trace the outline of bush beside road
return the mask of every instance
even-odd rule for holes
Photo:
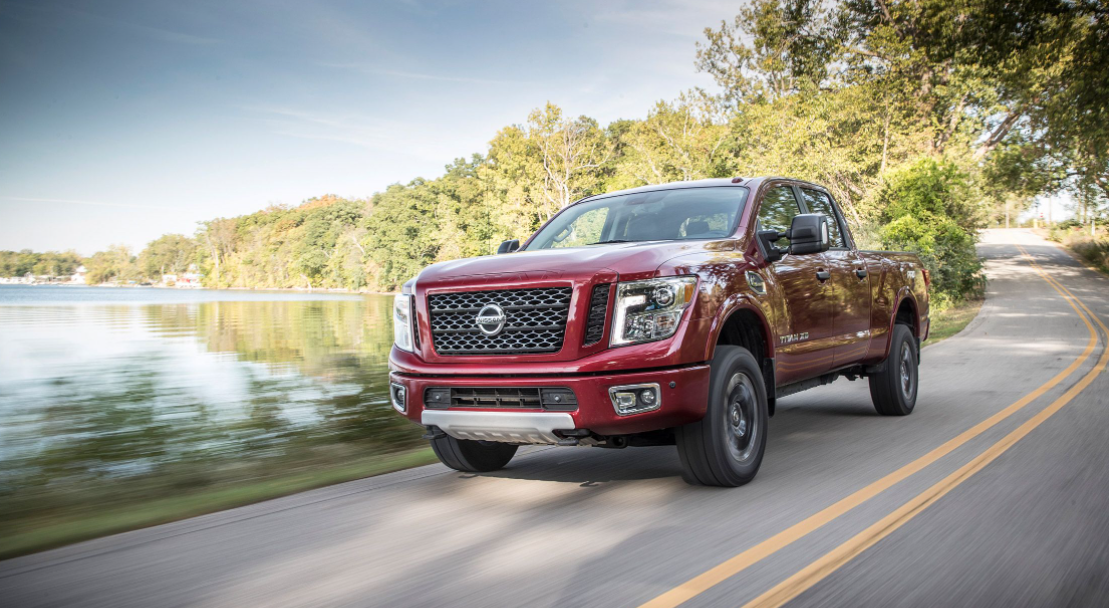
[[[1105,274],[1109,275],[1109,234],[1102,230],[1097,231],[1092,235],[1087,227],[1061,227],[1051,230],[1048,235],[1049,239],[1060,244],[1075,257],[1088,266]]]

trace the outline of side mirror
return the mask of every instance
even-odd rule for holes
[[[783,251],[773,244],[782,237],[782,233],[775,230],[762,230],[757,232],[757,238],[767,261],[772,262],[779,260],[783,257]]]
[[[828,216],[821,214],[803,214],[794,216],[788,236],[790,240],[790,254],[807,254],[818,253],[829,250],[830,242],[828,222]]]
[[[511,253],[517,251],[520,247],[520,242],[516,239],[511,240],[507,240],[501,243],[497,250],[497,254]]]

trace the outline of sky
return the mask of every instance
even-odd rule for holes
[[[138,250],[164,233],[194,234],[197,221],[251,213],[274,203],[296,204],[323,193],[365,198],[393,183],[438,176],[451,160],[483,151],[500,128],[525,122],[529,112],[550,100],[571,115],[586,114],[605,124],[619,118],[642,118],[656,101],[673,99],[686,88],[713,86],[711,78],[694,69],[696,44],[705,28],[733,18],[739,3],[710,0],[571,0],[566,2],[425,0],[352,2],[164,1],[0,1],[0,249],[75,250],[85,256],[119,242]]]

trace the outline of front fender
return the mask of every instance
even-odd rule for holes
[[[757,299],[746,293],[739,293],[728,296],[713,317],[710,326],[709,335],[705,345],[705,361],[711,360],[713,356],[722,331],[728,320],[735,314],[744,310],[750,311],[758,318],[767,346],[766,357],[771,358],[775,357],[775,341],[766,315]]]

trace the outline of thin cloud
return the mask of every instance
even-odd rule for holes
[[[141,24],[116,18],[112,18],[69,7],[33,5],[22,5],[21,8],[32,10],[41,13],[60,13],[81,19],[113,27],[167,42],[195,45],[207,45],[219,43],[219,40]]]
[[[375,151],[387,151],[393,154],[399,153],[426,160],[448,160],[453,157],[435,132],[425,125],[411,124],[372,117],[355,113],[339,113],[333,114],[317,111],[305,111],[293,108],[247,106],[242,109],[261,115],[263,121],[270,125],[271,132],[278,135],[303,139],[340,142]],[[397,147],[400,141],[404,142],[403,147]]]
[[[663,0],[656,2],[620,2],[615,6],[603,8],[591,17],[598,22],[632,27],[640,31],[650,31],[684,38],[701,39],[705,27],[718,27],[721,20],[731,20],[739,10],[735,3],[727,0]]]
[[[176,211],[182,212],[188,210],[175,207],[108,202],[67,199],[39,198],[25,197],[0,196],[0,200],[33,203],[54,203],[112,207],[155,210]]]
[[[324,67],[352,70],[362,73],[417,80],[482,84],[507,85],[523,85],[528,83],[524,81],[514,81],[478,78],[463,76],[449,76],[416,72],[391,70],[383,69],[357,64],[320,63]]]

